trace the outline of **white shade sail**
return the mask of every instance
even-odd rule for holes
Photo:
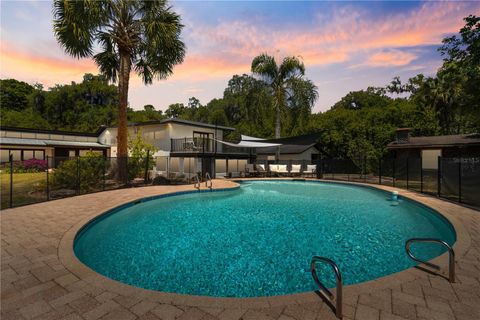
[[[255,137],[245,135],[241,135],[241,140],[244,141],[259,141],[266,140],[266,139]]]
[[[277,146],[281,146],[281,144],[269,143],[258,142],[250,141],[240,141],[238,144],[232,143],[227,142],[215,139],[217,142],[230,146],[235,147],[239,147],[258,148],[273,147]]]

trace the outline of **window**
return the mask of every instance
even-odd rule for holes
[[[32,150],[24,150],[23,153],[23,160],[28,160],[34,158],[34,151]]]
[[[439,149],[434,149],[432,150],[422,150],[421,154],[422,158],[422,168],[425,169],[430,169],[437,170],[438,168],[438,159],[441,155],[441,150]]]
[[[45,159],[45,151],[43,150],[35,150],[34,153],[34,157],[37,159]]]
[[[3,162],[8,162],[9,160],[9,150],[1,149],[0,152],[0,162],[5,163]]]
[[[10,150],[10,154],[13,155],[13,161],[21,161],[21,150]]]

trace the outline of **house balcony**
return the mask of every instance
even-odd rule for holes
[[[216,155],[221,156],[231,156],[250,157],[255,155],[255,149],[253,148],[237,147],[229,146],[209,138],[183,138],[179,139],[171,139],[171,148],[170,152],[175,156],[214,156]]]

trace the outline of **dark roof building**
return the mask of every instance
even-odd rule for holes
[[[478,133],[453,135],[433,136],[410,137],[410,128],[403,128],[401,129],[397,129],[395,141],[390,142],[387,146],[387,149],[391,151],[395,157],[418,157],[422,156],[422,152],[426,150],[438,150],[439,155],[446,157],[455,157],[462,156],[466,157],[473,156],[475,157],[480,156],[480,134]]]
[[[320,137],[320,134],[307,134],[309,135],[304,135],[286,138],[272,139],[262,140],[262,142],[269,143],[277,143],[282,144],[280,147],[280,154],[299,154],[304,152],[311,148],[316,148],[318,152],[317,144]],[[276,154],[278,147],[268,147],[266,148],[260,148],[257,150],[257,154]]]
[[[257,148],[257,160],[274,160],[274,156],[279,149],[280,156],[279,161],[308,161],[318,159],[322,153],[320,143],[319,145],[320,134],[317,133],[313,134],[302,135],[293,137],[274,139],[262,140],[262,142],[269,143],[278,143],[282,146],[276,147]]]

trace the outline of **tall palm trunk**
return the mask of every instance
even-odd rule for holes
[[[119,172],[118,172],[120,181],[128,182],[127,162],[128,152],[128,135],[127,118],[128,96],[129,81],[131,66],[131,61],[128,53],[120,52],[120,57],[119,80],[118,84],[119,96],[118,128],[117,137],[117,157]]]
[[[275,110],[276,114],[275,127],[275,138],[277,138],[277,139],[281,137],[281,113],[280,106],[279,102],[276,102],[276,106]]]
[[[276,91],[275,104],[275,111],[276,115],[275,124],[275,138],[277,138],[277,139],[281,137],[281,115],[283,100],[283,94],[281,89],[277,89]]]
[[[283,97],[281,91],[277,91],[277,93],[275,101],[275,111],[276,115],[275,124],[275,138],[278,139],[281,137],[281,105]],[[278,146],[276,152],[275,159],[277,163],[280,159],[280,146]]]

